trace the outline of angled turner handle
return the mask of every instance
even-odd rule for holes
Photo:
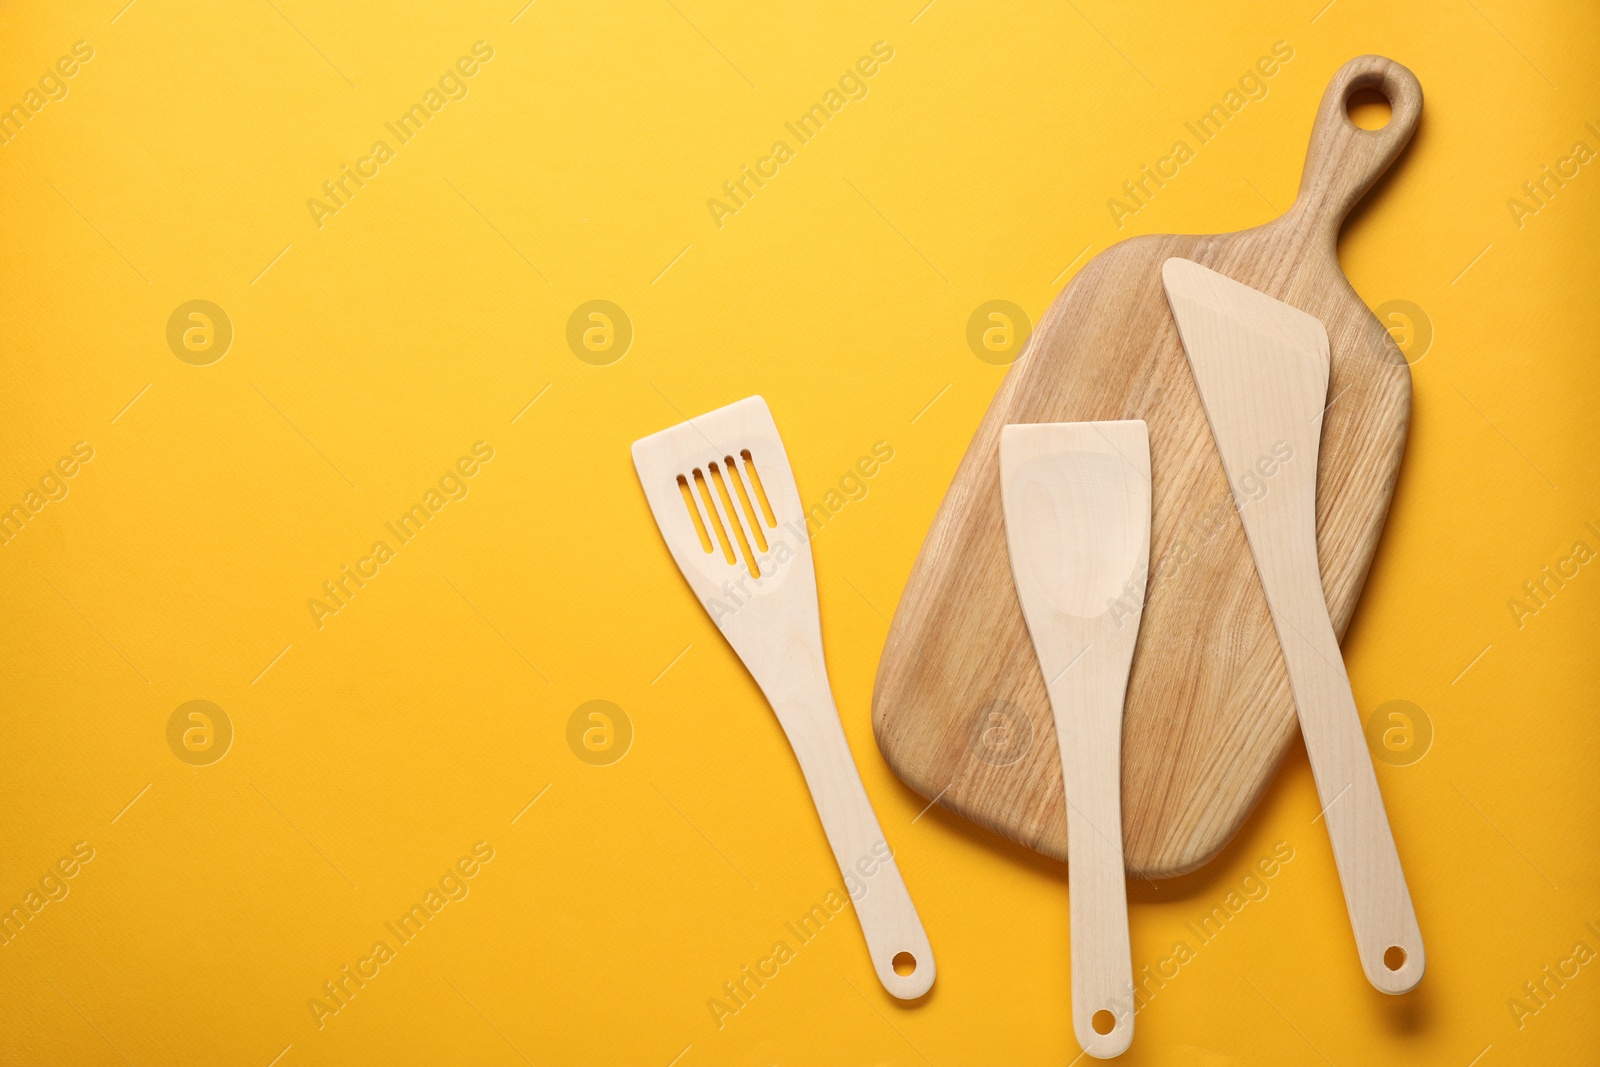
[[[928,992],[937,973],[929,942],[853,761],[827,678],[810,541],[794,475],[770,411],[762,398],[754,395],[634,442],[634,463],[655,520],[681,573],[771,704],[799,762],[831,848],[853,901],[879,982],[895,997],[911,999]],[[908,973],[901,974],[894,964],[903,954],[910,958]]]
[[[1408,992],[1423,977],[1425,958],[1418,924],[1324,596],[1317,552],[1315,516],[1317,458],[1329,375],[1329,345],[1326,330],[1316,318],[1193,262],[1173,257],[1162,266],[1167,296],[1235,499],[1279,639],[1364,973],[1376,989],[1393,994]]]
[[[1068,811],[1068,856],[1073,1026],[1079,1044],[1091,1056],[1104,1059],[1125,1052],[1133,1037],[1132,976],[1122,838],[1120,754],[1124,700],[1137,637],[1148,569],[1151,511],[1148,429],[1142,420],[1117,422],[1010,425],[1003,428],[1000,442],[1001,492],[1011,566],[1023,612],[1045,680],[1057,730]]]

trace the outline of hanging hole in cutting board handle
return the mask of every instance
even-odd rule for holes
[[[1313,127],[1299,192],[1290,214],[1332,243],[1346,214],[1401,152],[1415,131],[1422,112],[1423,93],[1417,78],[1403,65],[1381,56],[1367,55],[1350,60],[1337,71],[1324,93]],[[1388,103],[1389,120],[1377,128],[1367,129],[1352,120],[1352,108],[1364,118],[1372,112],[1362,101],[1374,93]]]
[[[1370,131],[1381,129],[1388,124],[1392,116],[1392,108],[1387,98],[1380,91],[1370,88],[1362,88],[1351,93],[1346,101],[1346,111],[1352,123],[1361,129]]]

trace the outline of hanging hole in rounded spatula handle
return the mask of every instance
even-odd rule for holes
[[[1108,1006],[1097,1009],[1089,1017],[1086,1028],[1080,1027],[1075,1019],[1074,1026],[1075,1034],[1084,1053],[1095,1059],[1113,1059],[1123,1054],[1131,1045],[1133,1033],[1133,1012],[1128,1005],[1108,1002]]]
[[[1300,187],[1292,214],[1305,216],[1306,223],[1332,242],[1345,215],[1401,152],[1415,131],[1421,116],[1423,97],[1420,83],[1408,68],[1383,56],[1367,55],[1352,59],[1340,68],[1324,93],[1313,128]],[[1377,128],[1364,128],[1351,118],[1352,103],[1358,106],[1374,94],[1386,101],[1390,110],[1388,121]]]

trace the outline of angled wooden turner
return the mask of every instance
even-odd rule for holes
[[[1049,696],[1057,732],[1067,808],[1073,1027],[1080,1046],[1091,1056],[1105,1059],[1125,1052],[1133,1038],[1134,1008],[1120,805],[1120,761],[1124,696],[1138,633],[1149,559],[1150,471],[1147,427],[1141,420],[1093,423],[1010,425],[1002,430],[1000,447],[1001,489],[1010,561],[1017,592]]]
[[[772,706],[800,764],[828,840],[853,901],[879,981],[893,996],[909,1000],[927,992],[937,975],[931,947],[854,764],[827,677],[812,556],[800,498],[783,444],[764,399],[754,395],[634,442],[634,463],[655,520],[679,569]]]
[[[1426,963],[1417,922],[1323,591],[1317,549],[1315,466],[1328,392],[1329,352],[1327,333],[1318,319],[1199,264],[1173,257],[1161,269],[1167,295],[1239,512],[1278,636],[1362,965],[1371,984],[1392,995],[1409,991],[1421,979]]]
[[[1423,92],[1408,69],[1380,56],[1361,56],[1334,73],[1315,116],[1298,197],[1286,214],[1258,227],[1230,234],[1137,236],[1105,249],[1078,272],[1041,319],[1023,356],[1008,372],[957,470],[902,594],[880,664],[874,698],[875,737],[896,774],[927,798],[1046,855],[1067,859],[1067,826],[1051,711],[1009,575],[1000,512],[998,446],[1005,424],[1140,419],[1149,425],[1153,490],[1149,588],[1124,711],[1122,791],[1125,856],[1130,873],[1163,878],[1195,869],[1222,848],[1254,806],[1295,734],[1295,711],[1273,624],[1161,284],[1161,264],[1173,255],[1199,262],[1313,315],[1327,327],[1331,346],[1331,387],[1318,464],[1317,527],[1323,582],[1337,633],[1349,622],[1380,534],[1405,445],[1411,380],[1403,355],[1339,270],[1335,243],[1342,218],[1403,149],[1420,119]],[[1362,87],[1380,90],[1394,108],[1387,127],[1361,130],[1346,116],[1347,99]],[[1257,137],[1247,113],[1226,136]],[[1162,198],[1183,196],[1180,179]],[[1238,196],[1256,196],[1240,178]]]

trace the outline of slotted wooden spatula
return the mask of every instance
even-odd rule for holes
[[[874,699],[874,728],[880,746],[897,775],[926,797],[1047,855],[1067,859],[1067,824],[1050,707],[1009,576],[1001,519],[998,448],[1006,424],[1143,419],[1149,426],[1153,488],[1150,575],[1125,708],[1122,794],[1125,855],[1129,871],[1155,878],[1182,874],[1207,861],[1232,836],[1260,795],[1295,733],[1295,711],[1276,633],[1161,284],[1161,264],[1174,255],[1201,263],[1317,317],[1330,334],[1332,376],[1320,454],[1289,461],[1317,469],[1317,528],[1323,581],[1336,633],[1344,632],[1379,538],[1404,449],[1411,381],[1403,355],[1339,270],[1335,245],[1341,220],[1408,142],[1422,112],[1422,90],[1408,69],[1380,56],[1361,56],[1336,71],[1315,116],[1297,200],[1281,218],[1235,234],[1134,236],[1095,255],[1055,300],[996,394],[955,475],[904,589],[880,662]],[[1347,117],[1347,100],[1364,87],[1387,96],[1393,115],[1382,130],[1361,130]],[[1257,115],[1228,128],[1228,137],[1262,137]],[[1256,198],[1241,176],[1237,195]],[[1372,224],[1394,225],[1385,211]],[[1186,195],[1175,185],[1162,198]]]
[[[1146,426],[1141,420],[1097,423],[1009,425],[1001,432],[1001,488],[1011,569],[1053,711],[1067,804],[1073,1026],[1081,1047],[1092,1057],[1112,1058],[1130,1047],[1134,1023],[1131,962],[1120,810],[1120,759],[1124,696],[1137,638],[1148,565],[1150,508],[1149,445]]]
[[[909,1000],[927,992],[937,975],[931,947],[854,764],[827,677],[812,556],[801,501],[784,447],[765,400],[754,395],[634,442],[634,463],[655,520],[680,571],[772,706],[800,764],[828,840],[855,907],[879,981],[893,996]]]
[[[1228,476],[1277,633],[1362,964],[1370,983],[1385,993],[1403,993],[1416,986],[1426,966],[1420,932],[1324,596],[1317,550],[1315,465],[1328,391],[1328,335],[1318,319],[1198,264],[1175,257],[1165,262],[1162,273],[1166,291],[1225,470]],[[1269,482],[1262,478],[1285,454],[1305,461],[1284,463]]]

